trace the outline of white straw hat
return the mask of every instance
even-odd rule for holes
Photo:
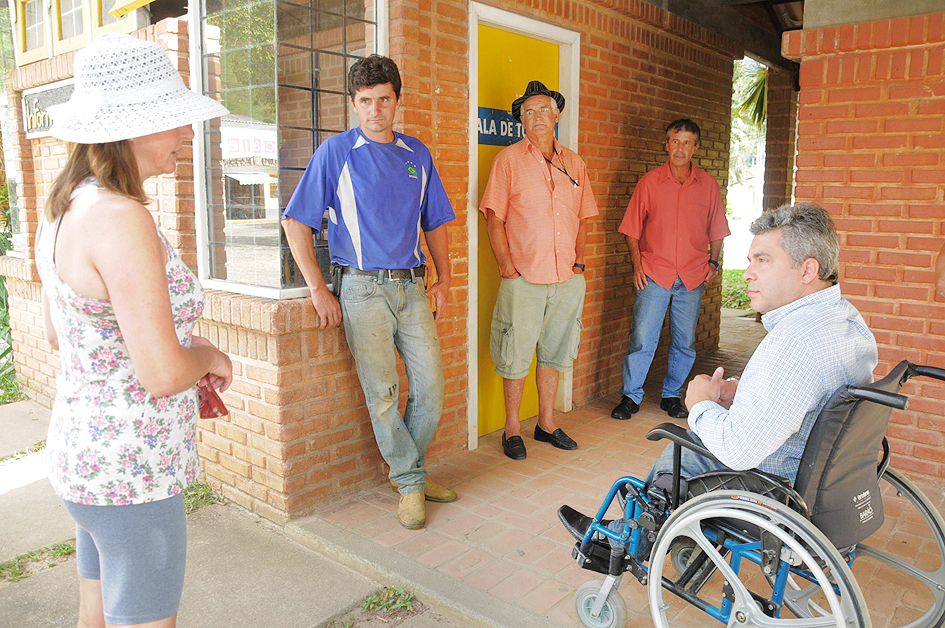
[[[107,33],[100,36],[89,46],[76,54],[74,67],[75,89],[69,101],[48,108],[52,119],[51,135],[60,139],[81,144],[104,143],[139,137],[218,117],[228,113],[227,109],[217,101],[189,90],[172,64],[167,53],[159,44],[142,40],[126,34]]]

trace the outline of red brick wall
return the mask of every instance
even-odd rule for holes
[[[901,360],[945,367],[945,303],[935,301],[933,286],[933,259],[945,240],[945,23],[945,12],[923,16],[787,33],[783,44],[785,55],[801,61],[796,198],[820,203],[834,215],[841,237],[841,285],[844,292],[863,314],[880,345],[879,377]],[[908,411],[896,412],[889,430],[897,468],[942,479],[945,472],[945,385],[923,382],[908,385],[905,392],[913,396]]]

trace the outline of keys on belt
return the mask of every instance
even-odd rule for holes
[[[408,269],[384,269],[371,271],[367,271],[348,266],[344,266],[342,269],[343,274],[347,274],[367,276],[373,276],[379,279],[398,280],[411,280],[424,278],[426,273],[426,266],[420,266]]]

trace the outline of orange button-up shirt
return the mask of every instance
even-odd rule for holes
[[[704,281],[708,272],[709,243],[730,235],[720,190],[715,178],[692,163],[691,174],[682,185],[673,175],[668,163],[642,176],[637,185],[618,230],[622,234],[639,240],[643,269],[646,275],[666,290],[670,289],[678,276],[690,291]]]
[[[553,160],[554,165],[565,169],[577,186],[562,172],[546,163],[541,152],[527,137],[502,150],[493,161],[490,175],[479,209],[484,215],[489,208],[504,222],[512,261],[517,271],[528,283],[543,284],[560,283],[574,275],[573,266],[576,259],[576,241],[581,220],[599,214],[588,179],[585,163],[576,153],[554,142],[557,155]]]

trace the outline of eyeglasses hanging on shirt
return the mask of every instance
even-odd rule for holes
[[[572,183],[575,188],[580,187],[577,181],[571,177],[566,168],[560,155],[558,154],[555,146],[553,146],[554,156],[557,156],[561,163],[560,167],[554,163],[551,159],[543,156],[543,157],[547,163],[565,175]]]

